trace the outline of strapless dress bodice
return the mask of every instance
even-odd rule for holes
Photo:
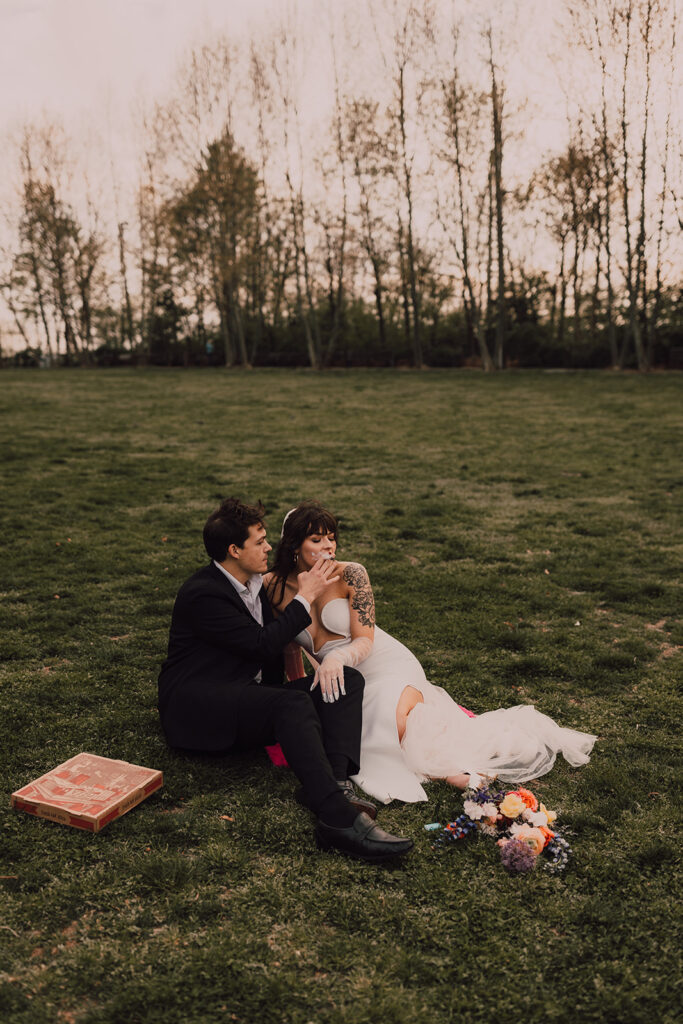
[[[344,598],[334,598],[323,606],[320,612],[320,618],[323,626],[328,632],[338,634],[338,636],[324,643],[319,650],[315,651],[312,637],[308,629],[302,630],[295,638],[296,642],[315,657],[322,657],[335,647],[342,646],[348,643],[351,634],[350,625],[350,612],[348,600]]]

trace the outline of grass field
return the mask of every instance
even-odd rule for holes
[[[210,1022],[426,1022],[674,1022],[680,1011],[680,956],[674,896],[681,852],[675,829],[679,803],[681,627],[682,376],[522,373],[486,377],[469,372],[255,372],[111,371],[6,371],[1,374],[3,559],[0,603],[2,811],[0,815],[0,1016],[5,1024],[202,1024]],[[591,765],[576,771],[561,760],[534,788],[570,830],[574,857],[564,875],[507,876],[494,844],[484,839],[444,850],[433,850],[424,823],[457,817],[461,801],[444,783],[432,784],[429,804],[382,808],[380,824],[415,838],[416,849],[399,868],[373,867],[316,851],[309,815],[292,800],[296,780],[287,770],[272,768],[264,756],[184,758],[166,749],[156,713],[156,681],[176,588],[204,560],[200,531],[209,511],[230,492],[265,501],[273,535],[287,510],[301,497],[319,497],[342,517],[340,556],[365,562],[375,588],[379,624],[412,647],[431,678],[476,712],[528,701],[565,724],[599,734]],[[95,837],[9,810],[9,793],[81,749],[160,768],[166,776],[163,790]]]

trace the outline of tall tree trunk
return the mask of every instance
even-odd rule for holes
[[[566,243],[566,234],[562,232],[561,239],[560,264],[559,270],[560,290],[560,301],[558,321],[557,336],[558,347],[561,347],[564,343],[566,308],[566,295],[567,289],[565,267]]]
[[[640,369],[643,365],[643,349],[640,319],[638,307],[639,291],[637,276],[638,250],[634,254],[631,235],[629,161],[627,93],[628,76],[631,53],[631,25],[633,17],[633,0],[628,0],[625,12],[626,34],[623,68],[621,114],[622,160],[622,195],[623,199],[626,255],[626,278],[629,302],[629,327],[635,350],[637,364]],[[623,369],[626,359],[627,334],[625,334],[619,357],[619,366]]]
[[[342,191],[342,214],[340,226],[336,278],[331,289],[331,306],[332,312],[330,332],[325,357],[326,366],[331,362],[343,325],[346,301],[345,285],[346,255],[346,246],[348,227],[348,190],[346,144],[344,139],[342,105],[335,43],[332,35],[331,40],[333,61],[335,105],[334,124],[336,157],[339,163]]]
[[[405,341],[407,346],[410,347],[412,334],[411,329],[411,311],[409,297],[407,259],[404,242],[403,226],[399,213],[398,224],[398,248],[400,275],[401,292],[404,326]]]
[[[580,202],[577,193],[577,182],[575,178],[575,167],[578,175],[578,155],[572,162],[574,166],[569,165],[567,182],[569,189],[571,208],[571,229],[573,237],[573,253],[571,269],[571,275],[573,302],[573,343],[576,350],[580,341],[581,335],[581,288],[579,280],[581,216],[581,212],[579,208]],[[573,145],[569,148],[571,153],[575,153]]]
[[[488,192],[487,246],[486,281],[486,305],[485,330],[487,339],[490,333],[493,321],[493,229],[494,215],[493,182],[494,173],[493,168],[493,155],[492,152],[489,167],[487,194]]]
[[[122,319],[123,329],[123,340],[128,340],[129,348],[132,350],[134,346],[134,333],[132,305],[129,291],[125,249],[125,222],[119,222],[118,227],[119,255],[119,263],[124,302]]]
[[[602,221],[601,199],[598,195],[596,213],[597,218],[596,241],[595,271],[593,288],[591,300],[590,321],[590,330],[591,338],[594,338],[597,332],[600,303],[600,286],[602,271],[603,219]]]
[[[639,226],[636,247],[635,316],[637,317],[638,293],[642,286],[642,322],[647,324],[648,300],[646,246],[646,190],[649,112],[651,81],[651,58],[652,44],[651,40],[653,0],[647,0],[645,15],[646,20],[643,32],[643,41],[645,49],[645,78],[644,117],[641,147],[640,174],[640,205]],[[634,334],[639,371],[647,371],[649,367],[639,322],[638,335]]]
[[[600,142],[604,180],[604,236],[606,291],[606,328],[612,369],[617,369],[619,360],[616,338],[616,327],[614,319],[614,296],[612,274],[612,254],[611,233],[612,229],[611,196],[614,173],[614,167],[609,139],[606,90],[607,80],[607,68],[597,7],[593,15],[601,73],[601,119]]]
[[[406,274],[410,298],[412,317],[412,330],[411,335],[414,365],[420,369],[424,366],[421,333],[421,321],[420,298],[418,287],[417,260],[414,243],[414,230],[412,168],[408,155],[407,142],[405,92],[405,64],[401,64],[398,73],[399,102],[398,111],[398,119],[400,134],[404,197],[406,201],[407,218],[405,240]]]
[[[494,352],[494,361],[497,369],[502,369],[504,365],[505,313],[505,279],[504,234],[502,171],[503,142],[502,131],[502,105],[498,90],[493,53],[492,31],[489,26],[491,90],[493,141],[493,163],[495,191],[497,261],[498,272],[496,310],[496,330]]]
[[[647,322],[647,344],[646,359],[648,367],[652,367],[655,355],[654,350],[655,336],[661,308],[662,288],[662,252],[667,190],[668,186],[668,168],[671,133],[672,95],[676,66],[675,56],[677,51],[676,30],[676,12],[673,13],[672,22],[670,61],[670,72],[665,129],[664,147],[661,166],[662,172],[662,179],[657,226],[655,265],[655,285],[651,312]]]
[[[454,142],[458,203],[458,211],[460,223],[460,260],[463,272],[464,284],[464,302],[467,320],[468,337],[472,333],[476,339],[484,372],[490,372],[494,368],[486,338],[486,332],[481,310],[470,274],[468,220],[464,196],[464,173],[460,134],[460,99],[457,72],[454,72],[452,87],[451,118],[452,137]]]

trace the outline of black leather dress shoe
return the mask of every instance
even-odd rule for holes
[[[343,794],[351,805],[360,813],[364,813],[374,820],[377,815],[377,808],[373,803],[358,795],[352,782],[348,780],[338,783]]]
[[[316,824],[316,840],[319,847],[324,850],[335,849],[351,857],[369,862],[376,863],[392,860],[409,852],[414,846],[412,839],[394,836],[385,832],[365,813],[360,813],[351,826],[344,828],[332,827],[318,820]]]
[[[344,782],[338,782],[338,786],[348,801],[359,813],[364,812],[374,820],[377,814],[377,808],[374,804],[358,795],[355,790],[353,784],[349,779]],[[299,804],[309,809],[311,809],[304,791],[300,786],[295,792],[295,798]]]

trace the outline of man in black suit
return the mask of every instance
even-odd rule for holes
[[[239,751],[279,742],[289,764],[302,785],[301,800],[315,813],[317,845],[370,861],[382,861],[402,855],[412,847],[412,841],[387,834],[374,823],[375,806],[357,796],[347,778],[358,771],[364,679],[354,668],[344,667],[344,694],[338,702],[324,703],[320,688],[310,691],[312,676],[284,684],[284,647],[311,622],[310,605],[334,579],[335,564],[321,559],[311,571],[299,574],[297,597],[275,618],[261,584],[271,546],[267,542],[263,507],[249,505],[230,497],[206,521],[203,542],[212,561],[182,584],[174,604],[167,657],[159,675],[159,712],[169,745],[190,750],[220,752]]]

